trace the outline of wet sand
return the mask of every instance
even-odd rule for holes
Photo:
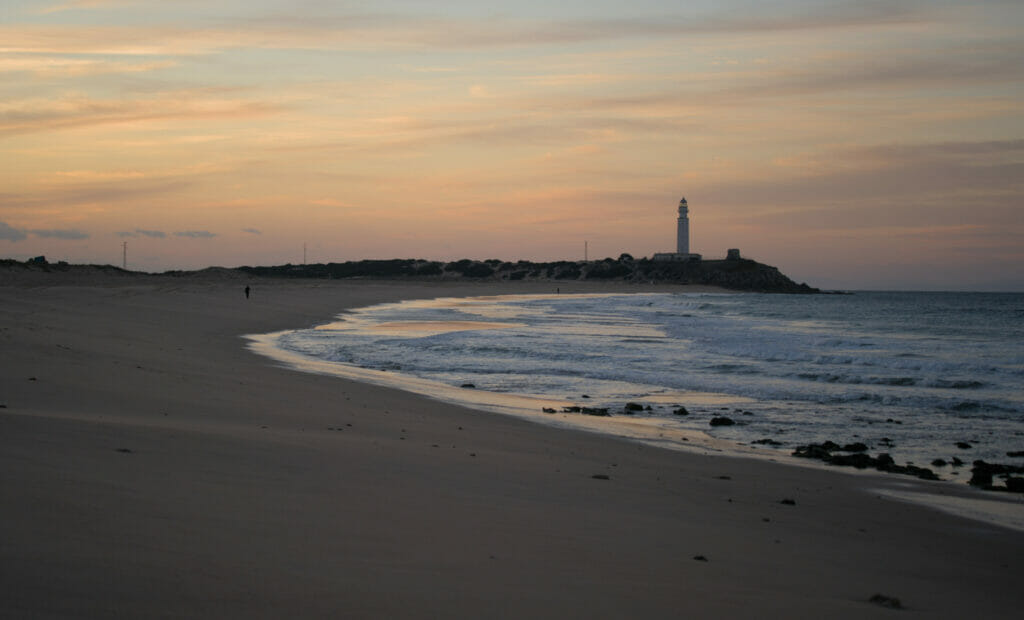
[[[923,617],[1016,617],[1024,600],[1018,586],[1024,555],[1024,533],[894,499],[882,491],[935,491],[930,483],[708,454],[689,454],[462,408],[388,388],[286,369],[248,350],[242,335],[321,324],[343,309],[411,298],[552,292],[549,283],[274,282],[225,278],[63,278],[56,274],[37,274],[0,286],[0,579],[0,615],[7,617],[664,617],[890,617],[893,611],[868,599],[880,593]],[[687,289],[559,283],[563,292]],[[249,301],[241,291],[247,283],[255,288]]]

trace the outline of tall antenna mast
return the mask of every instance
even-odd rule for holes
[[[127,270],[127,241],[123,241],[123,269]]]

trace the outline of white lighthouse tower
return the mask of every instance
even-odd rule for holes
[[[671,261],[678,262],[699,261],[702,259],[701,255],[690,253],[688,205],[686,198],[684,197],[679,200],[678,208],[677,231],[677,243],[675,252],[657,253],[653,254],[653,260],[658,261]]]
[[[689,249],[689,230],[688,205],[684,196],[679,203],[678,209],[677,232],[677,245],[676,254],[683,256],[688,256],[690,252]]]

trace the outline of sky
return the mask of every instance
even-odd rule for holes
[[[324,262],[384,258],[569,260],[651,254],[675,249],[676,206],[684,195],[690,206],[691,250],[716,259],[732,247],[803,282],[828,289],[1024,290],[1024,1],[909,0],[520,1],[136,0],[3,0],[0,10],[0,257],[120,265],[126,248],[129,268],[146,271],[303,262]]]

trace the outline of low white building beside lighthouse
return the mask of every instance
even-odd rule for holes
[[[678,261],[701,260],[701,254],[690,253],[688,205],[686,198],[684,196],[679,202],[678,208],[677,231],[677,244],[675,252],[667,253],[655,253],[653,259],[657,261]]]

